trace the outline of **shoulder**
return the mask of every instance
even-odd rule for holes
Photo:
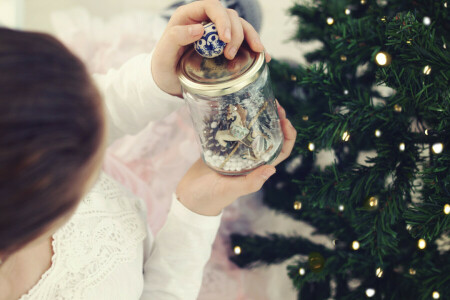
[[[113,290],[118,299],[127,299],[127,295],[139,295],[142,291],[143,247],[143,241],[147,237],[146,222],[141,213],[144,208],[138,198],[109,176],[102,172],[95,185],[81,201],[75,213],[69,221],[54,234],[53,248],[54,254],[50,271],[29,297],[23,299],[57,299],[63,296],[64,299],[109,299],[102,296],[109,295]],[[124,278],[124,282],[128,282],[133,277],[133,285],[117,282],[117,278]],[[125,297],[119,297],[122,293]]]

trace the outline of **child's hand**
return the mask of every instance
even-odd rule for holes
[[[228,59],[233,59],[244,38],[254,52],[262,52],[264,48],[256,31],[248,22],[238,16],[236,11],[224,8],[218,0],[206,0],[202,1],[197,1],[184,6],[179,7],[172,16],[164,33],[157,45],[153,54],[152,63],[152,70],[153,77],[157,85],[164,91],[169,94],[181,96],[181,87],[176,72],[176,67],[181,56],[184,52],[186,46],[198,40],[202,37],[204,29],[200,23],[208,19],[215,23],[218,29],[220,39],[228,43],[224,51],[225,55]],[[266,54],[266,59],[270,61],[270,56]]]
[[[296,139],[297,133],[290,121],[286,118],[286,114],[283,108],[277,102],[278,111],[280,118],[281,125],[284,135],[284,143],[280,154],[274,162],[270,165],[261,166],[250,173],[242,176],[230,176],[220,175],[205,165],[205,163],[200,159],[189,169],[178,185],[176,192],[180,202],[185,206],[192,211],[202,215],[213,216],[220,214],[223,208],[235,201],[238,197],[258,191],[269,177],[275,172],[275,166],[287,158],[290,154],[292,150]]]

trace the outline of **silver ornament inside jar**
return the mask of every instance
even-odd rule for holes
[[[283,143],[283,135],[276,105],[271,86],[269,71],[263,52],[259,53],[254,52],[246,45],[242,45],[233,60],[229,60],[222,55],[214,58],[201,57],[193,48],[186,51],[180,60],[178,67],[178,74],[183,90],[183,96],[188,105],[193,123],[198,135],[198,141],[201,148],[202,158],[209,167],[223,175],[243,175],[262,165],[272,163],[280,153]]]

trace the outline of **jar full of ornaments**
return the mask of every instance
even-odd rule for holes
[[[202,57],[192,48],[185,52],[178,65],[178,75],[182,86],[183,96],[188,105],[193,124],[198,134],[198,142],[200,146],[202,158],[209,167],[223,175],[242,175],[250,172],[261,165],[270,164],[279,154],[283,145],[283,136],[276,104],[271,85],[268,66],[265,61],[265,56],[263,52],[259,53],[252,51],[247,45],[243,43],[233,60],[229,60],[222,55],[212,58]]]

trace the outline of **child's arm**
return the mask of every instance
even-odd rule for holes
[[[214,241],[220,222],[222,214],[215,216],[204,216],[194,213],[181,204],[173,193],[173,199],[166,223],[156,236],[151,249],[149,243],[145,245],[144,254],[144,290],[140,300],[195,300],[198,296],[202,281],[204,267],[209,259],[211,252],[211,247]]]
[[[179,108],[184,104],[184,100],[178,97],[169,95],[160,89],[155,83],[151,71],[152,53],[148,54],[141,54],[128,61],[119,69],[113,69],[104,75],[92,75],[103,97],[105,114],[108,130],[108,144],[110,144],[115,140],[127,134],[136,134],[144,128],[149,122],[161,119]]]

